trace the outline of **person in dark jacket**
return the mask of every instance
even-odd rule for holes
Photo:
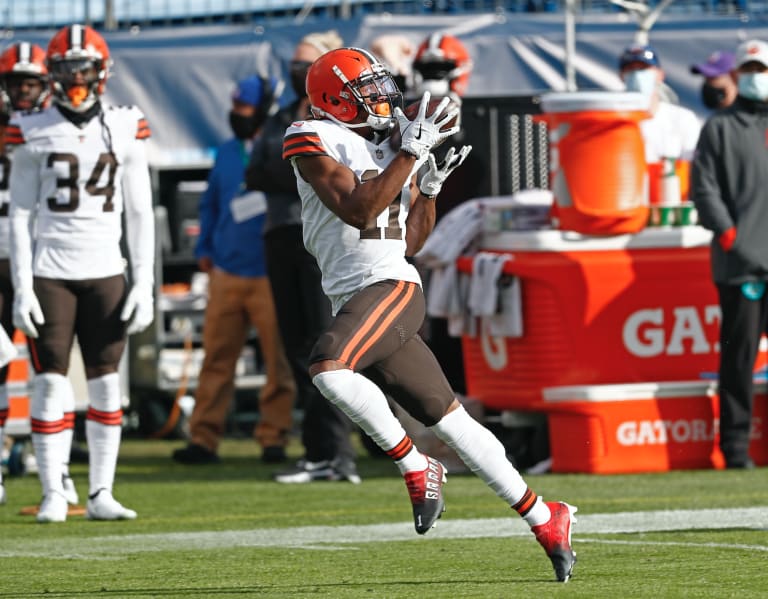
[[[325,52],[340,47],[343,41],[336,31],[310,33],[297,44],[290,65],[290,80],[297,99],[265,122],[261,136],[256,140],[246,175],[247,188],[265,193],[267,212],[263,235],[268,275],[276,307],[278,324],[297,387],[297,403],[304,413],[301,436],[305,454],[295,467],[274,474],[275,481],[283,483],[307,483],[315,481],[339,481],[360,482],[355,463],[355,452],[350,439],[352,424],[344,414],[321,395],[309,377],[309,354],[317,338],[327,327],[331,319],[331,306],[321,287],[321,275],[314,257],[305,250],[302,234],[301,207],[296,180],[291,164],[281,158],[284,133],[293,121],[306,119],[310,116],[305,87],[306,74],[312,62]]]
[[[768,42],[752,40],[741,44],[737,51],[735,76],[739,94],[731,106],[712,115],[703,128],[696,150],[691,176],[692,198],[697,208],[702,225],[713,232],[711,251],[712,276],[718,290],[721,313],[719,384],[720,408],[720,446],[728,468],[752,468],[754,464],[748,453],[753,399],[753,371],[761,336],[768,331],[768,296],[765,291],[768,280],[768,122]]]

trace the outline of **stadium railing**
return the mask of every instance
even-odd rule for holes
[[[289,19],[347,19],[369,14],[452,14],[502,12],[513,13],[562,12],[567,0],[228,0],[224,1],[204,0],[166,0],[162,2],[123,2],[112,0],[97,2],[90,0],[0,0],[0,12],[5,32],[17,29],[44,29],[82,21],[101,29],[126,29],[137,26],[179,26],[212,23],[245,23]],[[675,0],[664,12],[699,14],[742,14],[746,16],[764,14],[768,6],[768,0]],[[608,0],[581,0],[577,2],[580,12],[597,13],[621,12],[625,10]],[[652,7],[658,0],[648,0],[647,4]]]

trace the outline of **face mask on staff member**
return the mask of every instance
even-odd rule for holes
[[[738,79],[738,89],[741,96],[751,100],[760,101],[764,101],[768,100],[768,72],[740,72]]]

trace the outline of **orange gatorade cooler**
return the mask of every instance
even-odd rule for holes
[[[639,93],[591,91],[587,92],[561,92],[544,94],[541,99],[543,113],[535,118],[546,121],[549,132],[550,154],[550,186],[554,196],[552,216],[557,228],[589,234],[615,234],[636,232],[644,227],[648,219],[648,175],[644,152],[644,145],[638,122],[649,117],[647,99]]]
[[[468,395],[480,400],[487,408],[501,410],[542,410],[542,388],[557,386],[692,380],[701,377],[701,373],[717,371],[719,356],[719,330],[720,316],[716,288],[711,283],[709,248],[712,233],[698,226],[666,228],[648,227],[633,235],[591,236],[561,230],[511,231],[483,235],[481,249],[509,255],[503,269],[505,275],[519,278],[521,294],[522,335],[515,337],[499,337],[479,326],[476,334],[464,333],[462,343]],[[468,256],[457,260],[460,274],[473,271],[473,258]]]
[[[683,381],[606,385],[592,385],[545,388],[543,393],[548,415],[553,472],[600,473],[604,474],[661,471],[680,469],[724,468],[724,460],[719,448],[719,406],[716,381],[691,380]],[[768,408],[765,383],[756,383],[750,444],[750,454],[758,465],[768,464],[768,449],[766,423]]]

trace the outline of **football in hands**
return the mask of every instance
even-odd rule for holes
[[[406,106],[403,110],[406,117],[412,121],[417,117],[421,101],[420,99]],[[390,135],[390,145],[393,150],[399,150],[401,141],[399,128],[399,124],[396,123]],[[431,98],[427,106],[425,114],[428,117],[432,115],[443,98]],[[441,127],[441,131],[446,131],[459,124],[460,111],[456,116],[448,121]],[[458,107],[454,101],[450,100],[444,111],[444,112]],[[435,147],[437,147],[443,143],[441,140]]]

